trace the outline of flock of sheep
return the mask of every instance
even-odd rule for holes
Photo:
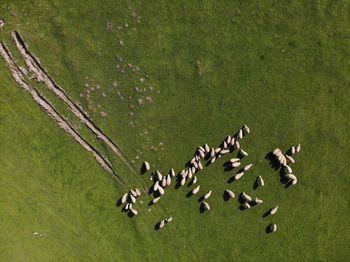
[[[207,165],[212,164],[222,156],[235,150],[239,150],[237,158],[231,158],[228,163],[230,168],[238,168],[241,164],[240,160],[249,154],[240,147],[240,140],[246,135],[250,133],[249,127],[245,124],[233,137],[227,136],[218,148],[210,148],[208,144],[198,147],[191,160],[187,163],[186,168],[179,172],[177,179],[177,187],[184,186],[187,181],[192,185],[197,184],[197,177],[199,173],[203,168],[202,159],[207,160]],[[149,193],[153,193],[154,197],[148,205],[155,205],[165,193],[165,189],[171,184],[172,179],[177,175],[172,167],[167,174],[163,175],[157,170],[150,175],[150,180],[154,182],[150,188]],[[289,165],[295,162],[292,156],[295,153],[300,151],[300,144],[292,147],[285,156],[278,148],[274,149],[272,153],[279,162],[282,167],[286,170],[285,177],[290,180],[294,186],[297,182],[297,178],[292,174],[292,170]],[[139,214],[133,207],[136,202],[137,197],[141,195],[139,189],[134,189],[124,194],[120,201],[122,203],[127,203],[123,210],[129,211],[132,216]],[[248,209],[258,204],[262,204],[263,200],[256,197],[253,198],[244,192],[240,193],[241,210]],[[211,210],[208,200],[212,194],[211,189],[200,198],[200,208],[203,212]],[[252,167],[252,164],[248,164],[241,169],[234,177],[235,180],[242,178],[247,171]],[[159,229],[163,228],[165,224],[173,220],[171,216],[167,219],[163,219],[157,223],[156,228]],[[227,188],[224,193],[226,199],[235,198],[235,193]],[[198,194],[201,188],[200,185],[196,185],[188,194],[189,196]],[[261,175],[256,178],[256,185],[263,187],[265,183]],[[143,164],[142,169],[146,172],[150,170],[150,165],[146,160]],[[270,224],[267,229],[271,232],[277,231],[277,224]],[[278,211],[278,205],[268,211],[267,214],[272,215]]]

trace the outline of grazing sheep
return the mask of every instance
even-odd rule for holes
[[[229,134],[226,139],[227,146],[228,145],[231,143],[231,137]]]
[[[235,139],[234,136],[231,140],[230,145],[231,143],[231,146],[235,145]]]
[[[137,197],[141,196],[141,193],[139,189],[137,188],[135,188],[135,191],[137,195]]]
[[[247,201],[251,201],[253,199],[251,197],[244,192],[242,192],[241,195],[243,199]]]
[[[146,161],[144,161],[144,164],[143,162],[145,170],[148,171],[150,170],[150,164]]]
[[[213,157],[215,156],[215,152],[214,148],[211,148],[210,152],[210,156]]]
[[[196,162],[194,162],[193,166],[196,168],[198,168],[198,163]]]
[[[197,177],[195,175],[192,180],[192,184],[196,184],[197,182]]]
[[[223,141],[223,147],[225,150],[228,146],[226,142],[227,141]]]
[[[136,210],[132,208],[130,208],[130,212],[134,215],[137,215],[138,214],[137,210]]]
[[[231,190],[227,189],[226,188],[225,193],[231,198],[235,198],[235,195]]]
[[[166,219],[167,224],[168,223],[172,221],[172,217],[168,217],[170,218]]]
[[[153,191],[157,191],[159,187],[159,181],[158,180],[154,183],[153,190]]]
[[[205,153],[203,151],[199,151],[201,158],[204,158],[205,157]]]
[[[259,199],[256,197],[253,199],[253,203],[254,202],[258,204],[264,203],[263,202],[263,200]]]
[[[160,195],[164,195],[165,192],[163,188],[161,186],[160,188],[159,186],[158,191]]]
[[[167,178],[164,176],[161,182],[161,185],[163,188],[166,187],[167,183]]]
[[[137,195],[137,194],[134,190],[130,189],[129,194],[135,197],[136,199]]]
[[[240,154],[243,158],[244,157],[248,156],[248,153],[242,149],[240,149]]]
[[[262,177],[260,176],[257,177],[257,182],[260,186],[264,186],[264,181]]]
[[[190,173],[195,174],[196,172],[196,168],[194,167],[193,166],[191,170],[192,172]],[[190,178],[191,178],[191,177],[190,176]]]
[[[279,207],[277,205],[276,207],[271,209],[270,212],[271,215],[275,214],[277,211]]]
[[[296,176],[290,173],[291,174],[286,174],[285,177],[291,180],[297,179]]]
[[[191,179],[193,175],[192,170],[193,169],[189,169],[188,174],[187,178],[188,177],[190,179]]]
[[[184,185],[186,181],[186,177],[183,177],[180,183],[182,187]]]
[[[198,151],[202,151],[205,152],[205,149],[201,146],[199,146],[198,149]]]
[[[166,184],[168,187],[171,183],[171,177],[172,176],[168,175],[166,180]]]
[[[244,125],[242,129],[244,130],[246,134],[249,134],[250,132],[250,130],[248,126],[246,125]]]
[[[290,151],[291,155],[295,154],[296,149],[294,148],[296,147],[292,146],[289,151]]]
[[[198,161],[200,158],[201,157],[196,154],[194,157],[195,161]]]
[[[198,193],[200,189],[200,185],[197,186],[197,187],[192,190],[192,195],[194,195]]]
[[[230,165],[234,168],[239,166],[242,164],[239,162],[235,162]]]
[[[188,174],[188,170],[182,170],[180,175],[184,178],[186,178]]]
[[[238,133],[238,138],[241,139],[243,138],[243,131],[241,128]]]
[[[161,220],[159,224],[159,227],[160,229],[164,227],[165,221],[163,220]]]
[[[221,156],[222,155],[226,154],[230,152],[230,150],[224,149],[220,151]]]
[[[294,164],[295,162],[294,158],[290,156],[286,155],[285,156],[286,158],[289,162]]]
[[[239,149],[240,148],[240,144],[237,140],[235,143],[235,149]]]
[[[287,169],[288,173],[292,173],[292,168],[288,165],[283,166]]]
[[[173,168],[171,168],[170,173],[171,177],[175,177],[175,172]]]
[[[125,211],[130,210],[128,209],[132,207],[133,206],[129,203],[127,203],[125,207]]]
[[[281,150],[279,148],[275,148],[277,149],[274,149],[272,153],[277,156],[278,155],[282,154]]]
[[[195,157],[193,157],[190,162],[192,164],[196,163],[194,162],[197,161]]]
[[[212,191],[210,190],[204,195],[204,199],[208,199],[211,195]]]
[[[249,203],[245,202],[246,203],[242,204],[242,207],[245,209],[249,209],[251,206],[250,207]]]
[[[279,154],[277,157],[279,161],[282,165],[287,165],[286,157],[282,154]]]
[[[231,158],[230,161],[232,163],[236,162],[240,160],[240,158]]]
[[[214,163],[216,159],[215,155],[211,160],[211,161],[209,162]]]
[[[125,203],[127,199],[128,193],[126,193],[122,196],[121,201],[121,203],[124,204]]]
[[[297,183],[297,178],[296,178],[292,180],[292,185],[296,185]]]
[[[206,153],[209,153],[210,149],[207,143],[206,145],[205,143],[204,148]]]
[[[199,160],[198,164],[198,168],[201,170],[203,170],[203,166],[201,162]]]
[[[271,224],[270,227],[270,232],[275,232],[277,229],[277,225],[275,224]]]
[[[156,173],[158,182],[159,181],[163,180],[162,179],[162,176],[160,172],[157,170]]]
[[[210,206],[207,202],[203,201],[202,204],[202,205],[205,211],[206,210],[210,210]]]
[[[136,198],[132,195],[130,194],[129,196],[132,203],[136,203]]]
[[[215,153],[219,153],[222,149],[219,147],[215,149]]]
[[[244,174],[244,172],[239,172],[241,173],[237,173],[235,176],[235,180],[237,180],[241,178]]]
[[[301,148],[301,145],[300,144],[296,145],[296,149],[295,147],[296,151],[296,152],[300,152]]]
[[[246,165],[243,169],[245,170],[243,171],[247,171],[251,168],[252,164],[250,164]]]
[[[160,197],[156,197],[158,198],[154,198],[152,201],[152,205],[153,204],[157,203],[160,199]]]

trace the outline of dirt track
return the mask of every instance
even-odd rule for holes
[[[46,71],[41,65],[39,60],[33,55],[29,52],[26,45],[21,36],[17,31],[13,31],[11,35],[15,42],[17,47],[24,58],[29,70],[34,73],[38,81],[44,82],[48,89],[52,91],[61,99],[68,105],[71,110],[97,137],[101,139],[112,149],[115,154],[119,156],[122,160],[129,168],[134,174],[136,171],[132,164],[126,158],[116,144],[95,125],[89,118],[87,113],[65,93],[65,91],[48,75]]]
[[[0,53],[7,65],[11,71],[12,75],[16,82],[20,84],[21,87],[30,93],[33,98],[52,118],[56,120],[60,127],[73,136],[73,138],[87,150],[92,152],[94,156],[101,166],[110,173],[114,175],[119,183],[123,183],[122,182],[119,177],[114,171],[109,162],[108,159],[104,158],[96,149],[82,138],[78,132],[70,125],[67,122],[59,113],[49,101],[49,100],[40,94],[37,89],[33,88],[25,81],[22,73],[15,62],[9,50],[3,42],[0,43]]]

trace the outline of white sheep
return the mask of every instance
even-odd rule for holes
[[[242,192],[241,195],[243,199],[247,201],[251,201],[253,199],[251,197],[244,192]]]
[[[159,227],[160,229],[164,227],[165,221],[163,220],[161,220],[159,224]]]
[[[132,203],[136,203],[136,198],[132,195],[130,194],[129,196]]]
[[[214,148],[211,148],[210,152],[210,156],[213,157],[215,156],[215,152]]]
[[[230,150],[226,149],[224,149],[220,151],[221,156],[222,155],[226,154],[230,152]]]
[[[292,173],[292,168],[288,165],[283,166],[287,169],[288,173]]]
[[[219,153],[222,149],[219,147],[215,149],[215,153]]]
[[[158,191],[160,195],[164,195],[165,192],[163,188],[161,186],[160,188],[159,186]]]
[[[291,174],[286,174],[285,177],[291,180],[297,179],[296,176],[290,173]]]
[[[245,170],[243,171],[248,171],[252,166],[252,164],[250,164],[246,165],[243,169]]]
[[[205,211],[206,210],[210,210],[210,206],[207,202],[203,201],[202,204],[202,205]]]
[[[242,149],[240,149],[240,155],[245,157],[248,156],[248,153]]]
[[[171,183],[171,177],[172,176],[168,175],[166,181],[167,186],[169,186]]]
[[[198,168],[201,170],[203,170],[203,166],[201,162],[199,160],[198,164]]]
[[[296,178],[292,180],[292,185],[296,185],[297,183],[297,178]]]
[[[163,188],[167,186],[167,178],[164,176],[161,182],[161,185]]]
[[[121,203],[124,204],[125,203],[127,199],[128,193],[126,193],[122,196],[121,201]]]
[[[240,158],[231,158],[230,161],[232,163],[239,161],[240,161]]]
[[[235,146],[235,138],[233,136],[230,143],[232,147],[234,144]]]
[[[241,173],[237,173],[235,176],[235,180],[237,180],[241,178],[244,174],[244,172],[239,172]]]
[[[162,175],[158,170],[156,172],[158,182],[159,181],[163,180],[162,179]]]
[[[127,203],[125,207],[125,211],[129,210],[130,206],[131,207],[133,206],[129,203]]]
[[[190,179],[191,179],[193,175],[192,170],[193,169],[189,169],[188,172],[187,178],[188,177]]]
[[[150,170],[150,165],[147,161],[143,161],[145,162],[143,163],[146,171]]]
[[[286,155],[285,156],[286,158],[289,162],[294,164],[295,162],[294,158],[290,156]]]
[[[197,177],[195,175],[192,180],[192,184],[196,184],[197,182]]]
[[[249,209],[251,207],[249,203],[245,202],[243,205],[242,203],[242,207],[245,209]]]
[[[203,151],[199,151],[201,158],[204,158],[205,157],[205,153]]]
[[[197,186],[197,187],[192,190],[192,195],[194,195],[198,193],[200,189],[200,185]]]
[[[207,143],[206,145],[205,143],[204,148],[206,153],[209,153],[210,149]]]
[[[296,146],[296,152],[300,152],[301,148],[301,145],[299,144],[297,145]]]
[[[231,137],[229,134],[226,139],[227,146],[228,145],[231,143]]]
[[[276,213],[279,207],[277,206],[275,207],[270,210],[270,214],[272,215]]]
[[[141,193],[139,189],[137,188],[135,188],[135,191],[137,195],[137,197],[141,196]]]
[[[198,151],[202,151],[205,152],[205,149],[201,146],[199,146],[198,149]]]
[[[159,181],[158,180],[154,183],[153,187],[153,191],[157,191],[159,187]]]
[[[296,147],[292,146],[289,151],[290,151],[291,155],[295,154],[296,149],[294,148]]]
[[[223,147],[225,150],[228,146],[226,142],[227,141],[223,141]]]
[[[235,198],[235,195],[231,190],[227,189],[225,191],[227,195],[231,198]]]
[[[257,181],[260,186],[264,186],[264,181],[262,177],[260,176],[258,176]]]
[[[272,153],[277,156],[277,155],[282,154],[281,150],[279,148],[275,148],[277,149],[274,149]]]
[[[137,210],[136,210],[132,208],[130,208],[130,212],[134,215],[137,215],[138,214]]]
[[[237,140],[235,143],[235,149],[239,149],[240,148],[240,144]]]
[[[135,197],[136,198],[138,196],[136,192],[134,190],[130,189],[129,194]]]
[[[242,129],[244,129],[245,133],[248,134],[250,133],[250,128],[246,125],[244,125]]]
[[[277,229],[277,225],[275,224],[271,224],[270,226],[270,230],[271,232],[275,232]]]
[[[209,162],[214,163],[216,159],[215,155],[211,160],[211,161]]]
[[[196,173],[196,169],[197,168],[193,167],[191,169],[192,174],[195,174]],[[191,178],[191,177],[190,176],[190,178]]]
[[[181,184],[182,187],[184,185],[186,181],[186,177],[183,177],[181,180],[180,184]]]
[[[170,173],[171,177],[175,177],[176,174],[175,173],[174,169],[172,168],[171,167]]]
[[[195,157],[193,157],[190,162],[192,164],[196,163],[194,162],[197,161]]]
[[[160,197],[157,197],[152,200],[152,204],[153,204],[157,203],[160,199]]]
[[[262,202],[264,201],[256,197],[253,199],[253,202],[257,203],[258,204],[264,203]]]
[[[211,195],[212,191],[210,190],[204,195],[204,199],[208,199]]]
[[[193,165],[195,168],[198,168],[198,163],[196,162],[194,162]]]
[[[235,162],[230,165],[234,168],[237,167],[238,167],[242,164],[239,162]]]
[[[168,217],[170,218],[166,219],[167,224],[168,223],[172,221],[172,217]]]
[[[241,128],[238,133],[238,138],[241,139],[243,138],[243,131]]]

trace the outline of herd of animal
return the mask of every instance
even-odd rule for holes
[[[236,158],[231,158],[228,163],[231,169],[241,166],[241,162],[242,158],[247,157],[248,153],[240,147],[240,141],[246,135],[250,133],[249,127],[245,124],[233,137],[227,136],[218,148],[210,148],[207,143],[197,148],[193,156],[188,162],[185,169],[181,170],[178,175],[176,181],[178,187],[184,186],[189,180],[189,185],[195,185],[198,181],[197,177],[200,172],[204,168],[201,160],[208,161],[206,165],[212,164],[218,159],[224,155],[232,152],[235,150],[240,150]],[[167,174],[163,175],[157,170],[150,175],[150,180],[154,182],[149,191],[154,197],[149,204],[153,205],[159,202],[162,196],[165,194],[165,190],[171,185],[172,181],[176,175],[175,171],[172,167]],[[289,149],[285,155],[279,148],[273,149],[272,154],[276,159],[285,172],[285,178],[289,180],[293,186],[298,182],[296,176],[292,174],[291,164],[296,163],[292,155],[300,151],[300,144]],[[122,204],[126,204],[123,211],[128,211],[129,215],[133,216],[138,214],[137,210],[133,207],[141,193],[138,188],[130,190],[123,195],[119,201]],[[262,204],[263,200],[256,197],[249,196],[246,192],[240,192],[241,210],[248,209],[258,204]],[[201,212],[203,212],[211,210],[209,198],[211,197],[213,191],[209,190],[199,199]],[[234,180],[240,179],[244,176],[245,172],[249,171],[253,164],[246,165],[234,176]],[[163,228],[165,224],[172,221],[172,217],[160,221],[156,225],[157,230]],[[227,188],[224,193],[226,199],[235,198],[235,193]],[[200,185],[197,185],[188,193],[189,196],[198,194],[201,188]],[[265,184],[261,175],[256,178],[256,185],[261,187]],[[151,169],[150,165],[146,160],[142,167],[144,174]],[[266,228],[270,232],[274,232],[278,229],[276,224],[271,224]],[[268,215],[274,215],[280,207],[276,206],[267,212]]]

